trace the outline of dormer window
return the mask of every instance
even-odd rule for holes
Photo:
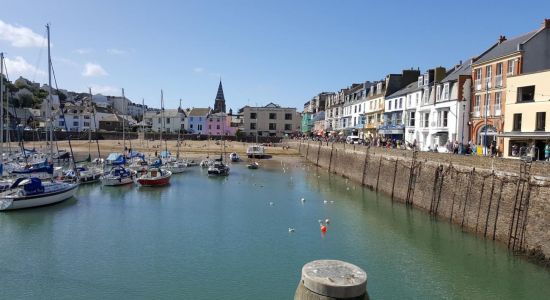
[[[377,93],[381,93],[382,89],[382,82],[379,82],[377,85]]]
[[[418,87],[422,87],[423,83],[423,76],[419,76],[418,79]]]
[[[429,75],[427,74],[425,75],[424,76],[424,85],[428,85],[429,83]]]

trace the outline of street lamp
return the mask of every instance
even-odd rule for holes
[[[463,155],[464,151],[464,142],[465,124],[465,115],[466,103],[463,103],[462,107],[463,107],[462,117],[463,119],[462,125],[463,125],[462,131],[461,142],[461,148],[460,150]]]

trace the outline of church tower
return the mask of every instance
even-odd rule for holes
[[[220,81],[217,93],[215,100],[214,106],[213,113],[223,112],[224,113],[226,112],[226,108],[225,101],[222,84],[221,79]]]

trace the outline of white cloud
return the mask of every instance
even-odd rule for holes
[[[43,70],[39,69],[32,65],[27,62],[24,58],[20,56],[16,56],[15,59],[5,58],[5,62],[8,73],[10,79],[14,80],[21,76],[31,80],[35,80],[39,78],[43,78],[48,74]]]
[[[21,48],[26,47],[47,47],[47,39],[40,35],[34,32],[30,29],[26,27],[8,24],[0,20],[0,40],[8,41],[13,47],[17,47]]]
[[[103,85],[91,84],[89,86],[91,89],[93,94],[113,95],[121,92],[121,89],[111,86],[107,85]],[[85,92],[88,92],[87,88]]]
[[[110,54],[115,55],[124,55],[128,53],[128,51],[120,49],[112,48],[108,49],[107,48],[107,52]]]
[[[197,67],[192,70],[196,73],[202,73],[204,72],[204,68],[200,67]]]
[[[88,77],[101,76],[107,76],[108,74],[102,66],[98,64],[88,62],[88,63],[85,64],[85,67],[82,73],[82,76]]]
[[[78,48],[80,49],[75,49],[74,52],[75,52],[82,55],[84,54],[88,54],[92,52],[93,52],[93,50],[88,48]]]

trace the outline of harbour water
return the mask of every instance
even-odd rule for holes
[[[547,299],[550,294],[550,272],[508,253],[505,247],[461,231],[459,227],[432,218],[425,212],[413,210],[340,177],[301,163],[285,164],[273,160],[257,170],[248,170],[243,163],[231,165],[231,176],[224,178],[208,178],[204,169],[190,168],[186,173],[173,176],[171,185],[163,188],[81,186],[75,198],[57,205],[0,214],[0,299],[122,299],[292,299],[304,264],[315,259],[340,259],[360,266],[368,272],[368,290],[372,299]],[[326,235],[320,233],[318,220],[331,219]],[[290,234],[289,227],[296,231]]]

